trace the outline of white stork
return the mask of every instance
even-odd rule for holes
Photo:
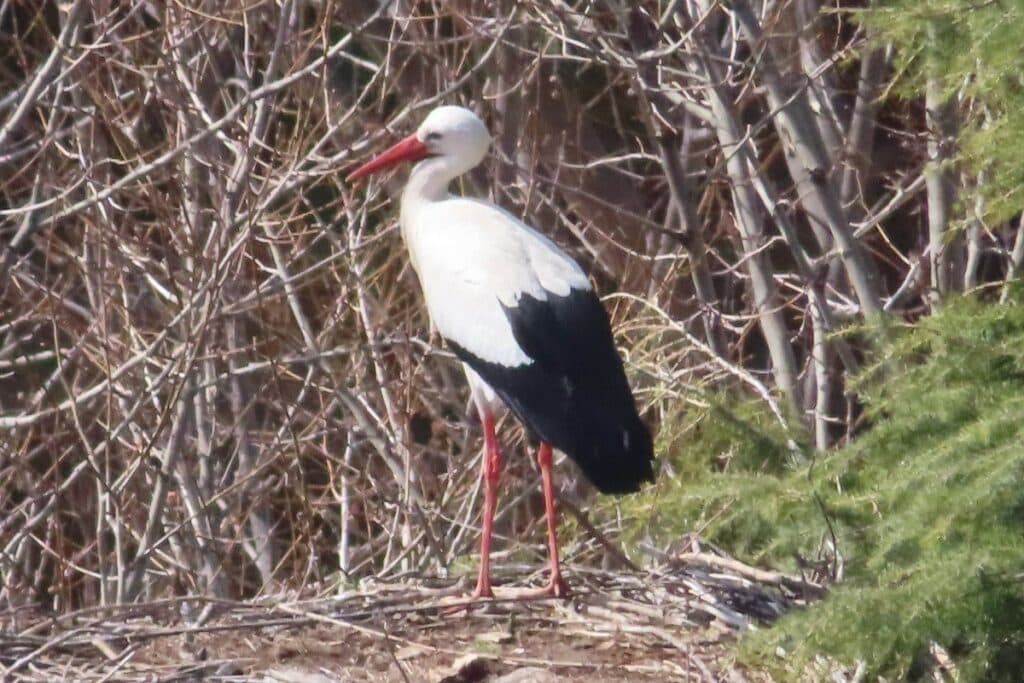
[[[458,106],[443,106],[431,111],[416,132],[353,171],[347,180],[355,180],[405,161],[416,161],[401,199],[401,231],[420,282],[432,322],[462,363],[482,422],[485,441],[483,480],[485,489],[480,568],[474,597],[493,597],[489,558],[493,517],[502,455],[495,431],[495,413],[505,404],[540,442],[537,456],[545,501],[551,576],[541,593],[560,597],[569,593],[559,571],[551,468],[553,447],[567,454],[603,493],[624,493],[638,490],[642,481],[654,479],[652,438],[638,415],[621,360],[615,348],[607,314],[580,267],[545,236],[501,208],[483,201],[448,194],[449,182],[480,164],[491,143],[486,126],[473,112]]]

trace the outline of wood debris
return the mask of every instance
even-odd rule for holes
[[[0,632],[0,659],[5,681],[38,681],[60,677],[93,682],[112,677],[125,681],[176,680],[197,676],[209,681],[280,680],[303,670],[327,680],[353,680],[346,667],[380,670],[384,680],[463,680],[470,674],[481,680],[514,680],[514,672],[538,670],[550,673],[548,680],[606,680],[619,680],[627,673],[631,680],[716,680],[725,668],[731,680],[750,680],[723,655],[739,632],[768,623],[790,609],[824,594],[825,587],[794,577],[757,569],[720,555],[703,552],[667,556],[655,566],[639,571],[609,571],[569,565],[573,596],[568,600],[520,598],[523,587],[509,584],[523,573],[519,566],[497,566],[497,598],[468,606],[458,600],[458,583],[406,576],[405,583],[364,582],[359,591],[236,602],[189,597],[54,616],[22,610]],[[317,672],[304,664],[322,662]],[[193,621],[189,615],[201,613],[207,618]]]

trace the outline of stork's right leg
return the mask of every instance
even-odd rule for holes
[[[500,476],[501,464],[501,452],[495,432],[495,420],[491,411],[483,411],[482,417],[485,445],[483,461],[484,505],[481,538],[480,565],[477,585],[472,595],[473,598],[494,597],[490,579],[490,554],[492,530],[497,498],[497,487]]]
[[[557,525],[555,520],[554,491],[552,472],[552,450],[550,444],[541,441],[538,451],[537,458],[542,476],[542,489],[544,498],[548,537],[548,542],[550,569],[550,577],[547,585],[534,594],[556,597],[565,597],[569,595],[569,588],[562,578],[560,571],[559,555],[557,539]]]

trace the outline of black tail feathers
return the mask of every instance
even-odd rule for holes
[[[481,361],[456,344],[448,341],[458,356],[476,370],[497,392],[533,435],[568,455],[580,467],[584,474],[602,493],[621,494],[638,491],[643,481],[654,481],[652,437],[637,413],[618,356],[611,356],[611,376],[599,376],[576,382],[565,376],[553,373],[538,363],[510,368]]]
[[[584,419],[577,423],[574,444],[555,444],[577,463],[585,475],[603,494],[623,494],[637,491],[644,481],[654,481],[652,438],[647,428],[635,413],[631,411],[620,420],[597,421]]]

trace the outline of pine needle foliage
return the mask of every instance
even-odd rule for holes
[[[979,194],[984,214],[990,219],[1004,219],[1016,214],[1024,203],[1024,166],[1020,162],[1024,150],[1019,132],[1024,126],[1024,89],[1021,78],[1024,73],[1024,52],[1020,49],[1021,27],[1024,22],[1024,1],[977,2],[973,0],[896,0],[876,5],[858,14],[880,42],[894,44],[898,77],[897,90],[912,98],[922,91],[925,80],[934,79],[950,96],[963,98],[969,106],[962,108],[965,119],[958,144],[962,160],[982,181],[972,190]],[[972,208],[971,202],[963,202],[963,208]]]
[[[822,540],[834,534],[847,572],[825,600],[792,614],[745,640],[745,656],[771,668],[784,680],[799,678],[819,652],[848,663],[863,659],[875,675],[915,678],[931,641],[953,654],[963,680],[1017,680],[1024,667],[1024,430],[1024,306],[996,306],[964,298],[897,335],[860,382],[871,427],[850,445],[805,463],[787,453],[785,432],[751,404],[716,407],[681,418],[695,427],[671,447],[672,461],[686,476],[663,479],[651,497],[633,502],[635,518],[648,520],[644,532],[664,541],[693,527],[741,557],[792,570],[817,554]]]

